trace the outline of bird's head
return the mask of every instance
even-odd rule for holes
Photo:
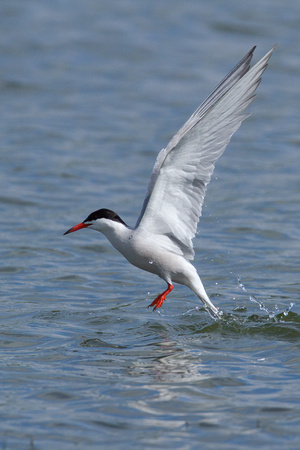
[[[102,232],[113,222],[118,222],[126,226],[126,224],[115,212],[108,209],[102,208],[92,213],[82,222],[66,231],[64,234],[65,235],[78,230],[89,227],[90,228]]]

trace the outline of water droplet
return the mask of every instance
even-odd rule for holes
[[[129,238],[130,241],[133,237],[133,235],[130,235]]]
[[[151,261],[150,259],[149,264],[151,264],[152,266],[153,262],[152,259]]]

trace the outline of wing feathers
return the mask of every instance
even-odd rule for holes
[[[260,82],[262,74],[267,66],[267,62],[275,48],[274,46],[250,71],[249,66],[255,46],[226,77],[200,106],[171,140],[166,148],[159,153],[153,169],[143,207],[139,218],[136,227],[167,237],[164,241],[168,251],[172,251],[183,255],[188,259],[192,259],[194,255],[192,240],[195,235],[198,221],[200,216],[207,186],[211,178],[216,161],[221,155],[230,141],[231,137],[248,115],[244,111],[255,97],[254,93]]]
[[[228,74],[204,101],[181,128],[173,137],[166,148],[159,153],[155,162],[148,186],[146,195],[141,212],[136,224],[136,228],[138,226],[146,208],[150,196],[161,167],[166,156],[170,149],[174,147],[185,133],[192,127],[194,123],[197,123],[200,119],[217,101],[223,95],[243,76],[249,71],[251,58],[256,47],[255,45]]]

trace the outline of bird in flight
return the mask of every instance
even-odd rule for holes
[[[67,234],[85,228],[94,229],[104,234],[113,246],[134,266],[157,275],[167,283],[167,289],[157,297],[149,306],[156,310],[162,306],[166,296],[172,291],[174,282],[185,285],[196,294],[213,317],[219,317],[222,313],[212,302],[206,292],[196,269],[190,262],[194,257],[193,241],[201,213],[207,186],[210,181],[217,159],[222,155],[232,136],[240,126],[243,120],[251,114],[243,112],[253,100],[262,75],[276,46],[276,44],[259,62],[250,69],[250,62],[256,47],[252,48],[211,93],[173,137],[165,148],[161,150],[156,159],[150,179],[145,199],[135,227],[130,227],[114,212],[105,208],[94,211],[85,220],[64,233]]]

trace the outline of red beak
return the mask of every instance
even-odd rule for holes
[[[91,225],[91,223],[85,223],[83,222],[71,228],[63,234],[65,235],[75,231],[79,230],[83,228],[85,228]]]

